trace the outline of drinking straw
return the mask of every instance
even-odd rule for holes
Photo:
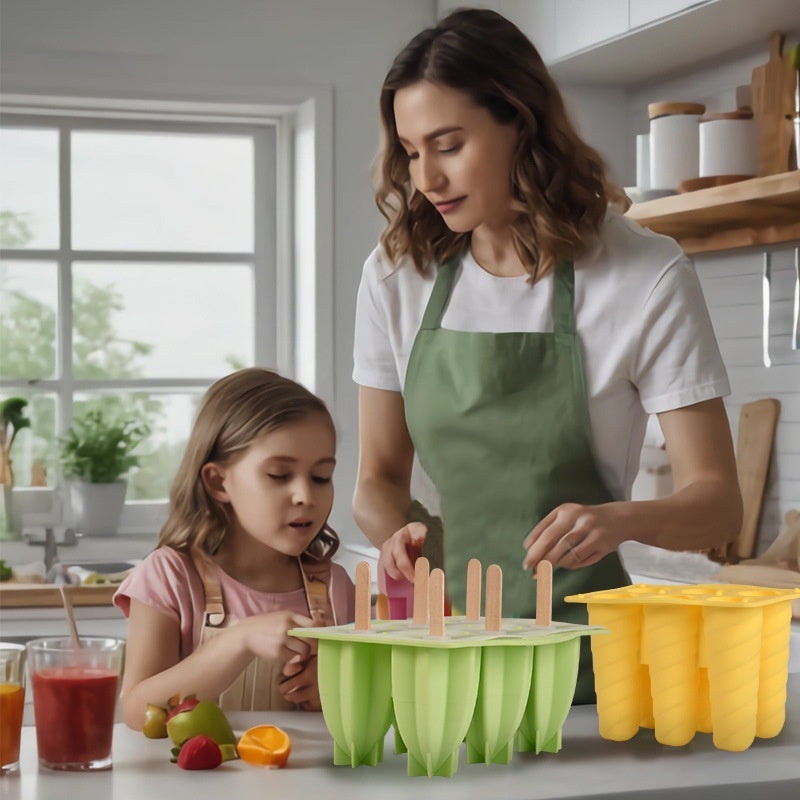
[[[59,588],[70,631],[73,646],[75,649],[82,647],[78,632],[75,619],[71,600],[65,587],[62,583]]]

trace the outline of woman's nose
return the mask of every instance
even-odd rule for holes
[[[420,154],[419,159],[419,167],[418,172],[419,182],[418,189],[424,193],[434,191],[441,188],[445,177],[439,166],[437,158],[431,157],[427,157]]]

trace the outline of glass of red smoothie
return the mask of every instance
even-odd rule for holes
[[[75,647],[70,638],[46,638],[31,640],[27,646],[39,762],[41,766],[51,769],[80,771],[110,769],[112,765],[112,737],[124,652],[124,640],[113,638],[81,637],[81,647]]]

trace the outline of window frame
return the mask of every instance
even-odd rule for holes
[[[329,92],[317,90],[277,92],[283,102],[272,104],[244,104],[29,97],[7,95],[0,109],[3,124],[13,126],[68,127],[72,130],[103,128],[208,132],[272,131],[274,158],[256,158],[255,173],[256,220],[254,249],[258,264],[248,254],[245,260],[254,262],[255,363],[275,366],[325,395],[332,389],[332,281],[327,267],[332,260],[332,209],[330,173],[331,159],[332,102]],[[2,257],[17,260],[55,260],[59,267],[59,309],[67,315],[60,320],[59,364],[68,364],[71,354],[71,281],[62,279],[72,262],[114,259],[141,260],[141,253],[126,252],[74,251],[69,248],[70,228],[67,207],[62,201],[59,250],[4,249]],[[125,389],[204,388],[212,381],[189,379],[156,379],[117,381],[77,381],[62,369],[60,378],[44,381],[3,381],[4,390],[34,386],[60,395],[58,429],[65,430],[71,418],[72,396],[77,391]],[[120,530],[152,532],[164,515],[166,503],[140,501],[128,503]],[[313,293],[311,308],[315,323],[310,337],[295,347],[295,338],[303,325],[302,312],[294,313],[298,285]],[[147,253],[151,261],[201,260],[196,253]],[[69,161],[60,158],[60,197],[67,193]],[[300,224],[299,210],[311,203],[314,211],[310,221]],[[263,214],[260,209],[269,205],[265,195],[267,182],[274,186],[273,205]],[[206,254],[206,260],[236,260],[230,253]],[[273,297],[271,324],[267,314],[258,315],[258,307],[270,307],[269,296]],[[69,136],[60,132],[60,151],[69,150]],[[264,246],[271,236],[273,247]]]

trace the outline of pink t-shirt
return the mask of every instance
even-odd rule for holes
[[[124,580],[114,595],[113,601],[128,617],[131,598],[157,609],[179,622],[181,635],[180,658],[184,658],[194,651],[200,640],[205,608],[205,594],[202,582],[190,557],[165,545],[150,553]],[[226,613],[236,619],[281,610],[289,610],[308,616],[308,607],[303,589],[285,593],[268,593],[255,590],[238,582],[215,565],[222,592]],[[336,624],[344,624],[354,620],[354,586],[345,569],[339,564],[331,563],[329,594]]]

